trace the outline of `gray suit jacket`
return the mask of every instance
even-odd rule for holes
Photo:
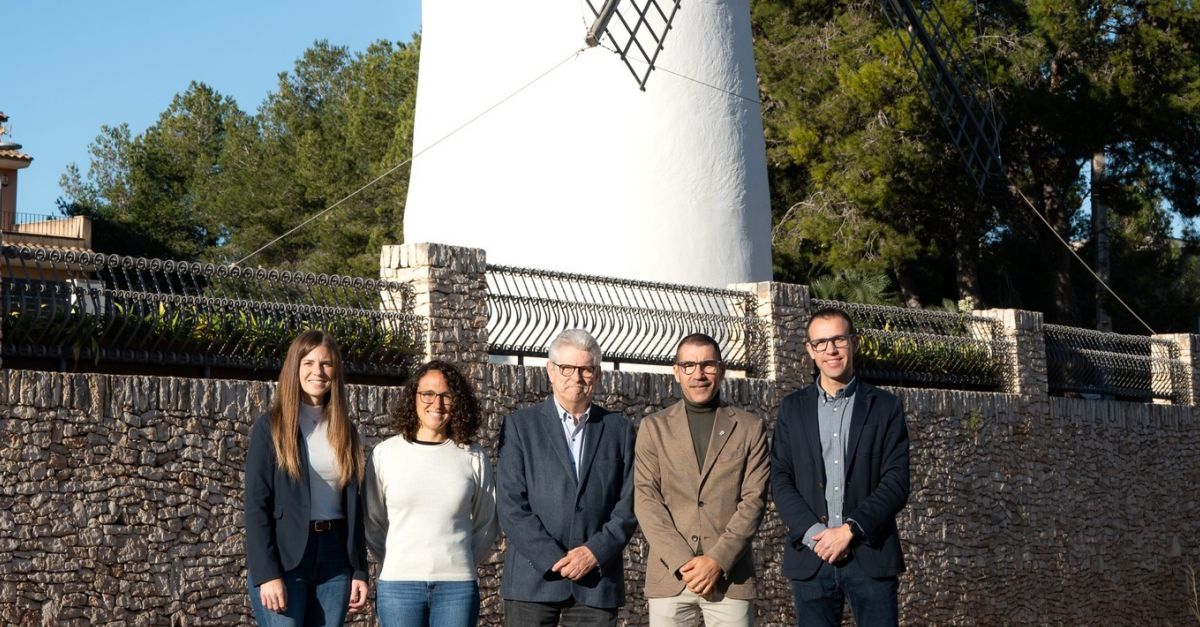
[[[577,481],[571,468],[567,444],[552,397],[543,403],[514,412],[505,418],[502,429],[497,470],[497,511],[508,543],[500,593],[503,599],[533,602],[558,602],[570,599],[592,607],[612,608],[622,605],[624,598],[623,550],[636,528],[633,506],[634,429],[629,419],[594,404],[584,431],[585,442]],[[551,567],[572,548],[585,544],[599,561],[599,566],[576,583],[551,571]]]

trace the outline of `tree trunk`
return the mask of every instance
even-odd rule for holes
[[[901,294],[906,306],[910,308],[922,308],[922,302],[919,295],[916,281],[909,270],[902,269],[897,272],[897,280]]]
[[[1048,270],[1051,274],[1052,293],[1056,323],[1075,326],[1079,325],[1079,310],[1077,300],[1071,282],[1072,253],[1052,234],[1048,233],[1042,238],[1050,257]],[[1071,240],[1070,213],[1065,210],[1052,185],[1043,184],[1043,198],[1044,214],[1052,227],[1068,244]]]
[[[1092,239],[1095,255],[1095,272],[1106,285],[1110,282],[1109,212],[1104,196],[1105,176],[1105,155],[1102,150],[1093,155],[1091,166],[1091,219]],[[1107,292],[1101,284],[1097,283],[1095,287],[1095,324],[1097,330],[1109,332],[1113,330],[1112,319],[1108,311],[1108,301]]]
[[[961,226],[956,230],[954,254],[958,300],[971,299],[977,308],[982,306],[982,300],[978,270],[979,244],[979,238],[964,232]]]

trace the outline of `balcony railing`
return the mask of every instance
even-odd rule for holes
[[[1184,392],[1185,365],[1181,359],[1178,346],[1169,341],[1145,336],[1125,335],[1051,324],[1043,327],[1046,349],[1048,382],[1050,394],[1107,397],[1123,400],[1185,403]]]
[[[403,373],[416,353],[424,326],[423,319],[412,314],[412,294],[407,284],[350,277],[151,259],[6,245],[2,247],[3,348],[5,356],[55,359],[79,364],[109,362],[277,369],[292,338],[303,330],[320,327],[331,332],[342,347],[347,372],[380,376]]]
[[[756,299],[747,292],[648,282],[503,266],[489,266],[487,271],[490,353],[500,355],[545,356],[550,342],[559,331],[570,328],[586,329],[599,341],[606,361],[666,365],[672,363],[677,342],[690,333],[703,332],[714,338],[722,348],[723,357],[729,368],[754,374],[766,364],[762,322],[753,316]]]
[[[1016,343],[1005,339],[999,320],[976,315],[860,304],[814,299],[811,308],[833,307],[846,311],[855,322],[860,338],[855,361],[855,370],[870,381],[905,387],[959,389],[1002,392],[1012,389],[1013,374],[1011,366]]]

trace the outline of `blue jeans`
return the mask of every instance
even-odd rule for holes
[[[389,581],[379,580],[376,587],[377,614],[382,627],[472,627],[477,624],[480,606],[480,595],[476,581]]]
[[[848,600],[857,626],[863,627],[889,627],[898,625],[898,579],[894,577],[875,579],[866,574],[855,560],[851,559],[835,566],[824,562],[816,574],[808,580],[791,580],[795,602],[797,625],[837,627],[841,625],[844,601]]]
[[[285,572],[282,577],[287,595],[285,613],[275,613],[262,607],[258,585],[249,584],[249,595],[256,620],[259,625],[273,627],[337,627],[343,625],[347,611],[353,570],[348,561],[346,528],[343,526],[336,530],[322,533],[310,532],[304,555],[300,563],[294,568]]]

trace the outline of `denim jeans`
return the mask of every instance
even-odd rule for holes
[[[809,580],[791,580],[795,601],[797,625],[839,627],[841,623],[844,601],[848,600],[857,626],[863,627],[890,627],[898,625],[898,579],[894,577],[875,579],[866,574],[854,559],[834,566],[824,562],[815,576]]]
[[[377,613],[381,627],[473,627],[477,624],[480,608],[480,595],[476,581],[389,581],[379,580],[376,586]]]
[[[249,585],[249,595],[256,620],[259,625],[273,627],[338,627],[343,625],[347,611],[353,570],[348,562],[346,530],[343,526],[336,530],[322,533],[310,532],[304,555],[300,563],[294,568],[285,572],[282,577],[286,591],[286,610],[281,613],[271,612],[261,605],[259,586]]]

